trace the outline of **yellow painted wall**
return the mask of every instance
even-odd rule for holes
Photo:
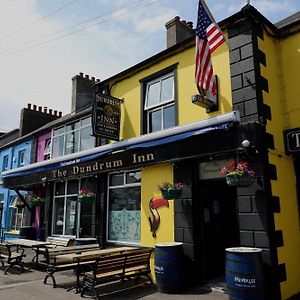
[[[280,42],[264,33],[264,40],[259,40],[259,47],[266,55],[266,67],[261,65],[261,74],[268,80],[269,86],[269,93],[263,93],[263,101],[271,107],[272,120],[267,122],[267,132],[271,133],[274,137],[275,149],[269,152],[269,157],[270,163],[276,165],[277,173],[277,180],[272,181],[272,195],[280,197],[280,205],[281,209],[280,213],[274,214],[275,226],[275,230],[282,230],[283,236],[284,246],[278,248],[278,256],[279,264],[285,263],[287,275],[287,280],[281,283],[281,289],[282,299],[286,299],[300,291],[299,277],[300,261],[300,243],[299,220],[298,208],[296,194],[296,186],[293,159],[284,154],[283,130],[289,122],[287,115],[287,108],[294,105],[290,102],[296,100],[291,88],[295,83],[295,76],[299,72],[300,60],[294,65],[290,60],[296,55],[295,51],[293,55],[289,56],[289,52],[295,49],[295,40],[291,38]],[[296,120],[292,122],[296,124]],[[298,90],[295,87],[294,91]]]
[[[224,44],[216,50],[213,56],[214,73],[219,77],[219,96],[220,110],[214,113],[207,114],[205,109],[196,105],[191,102],[191,96],[197,94],[197,90],[194,81],[195,55],[195,48],[191,47],[175,55],[164,60],[159,61],[150,67],[120,81],[113,85],[112,84],[111,95],[118,98],[124,98],[124,102],[121,109],[121,130],[120,135],[122,139],[127,139],[136,136],[140,134],[141,91],[140,80],[159,71],[177,63],[178,109],[179,112],[178,121],[180,125],[212,117],[219,114],[228,112],[232,110],[231,86],[228,47]]]
[[[173,168],[172,164],[159,164],[142,168],[142,183],[141,192],[142,196],[141,203],[141,245],[143,246],[154,247],[156,243],[174,241],[174,200],[169,200],[169,207],[162,207],[156,208],[160,216],[160,224],[156,233],[156,237],[154,238],[150,229],[149,216],[152,220],[152,215],[149,208],[149,203],[151,199],[157,197],[161,197],[161,195],[157,188],[157,185],[163,182],[173,182]],[[151,266],[152,274],[152,278],[155,279],[154,272],[154,257],[152,254],[152,258],[150,262]]]
[[[219,77],[219,111],[209,114],[207,114],[205,109],[196,105],[191,103],[191,97],[198,93],[194,81],[195,55],[195,47],[188,48],[164,60],[158,61],[148,68],[140,71],[126,78],[111,85],[111,95],[115,97],[124,99],[121,109],[121,128],[120,135],[121,139],[128,139],[140,135],[141,113],[141,87],[140,80],[177,63],[177,83],[178,105],[178,125],[184,124],[212,117],[232,110],[231,86],[229,57],[228,46],[224,44],[216,50],[213,56],[213,61],[214,73]],[[151,198],[161,195],[157,189],[157,184],[167,181],[173,183],[173,169],[171,164],[159,164],[142,168],[141,201],[141,245],[154,247],[155,243],[174,241],[174,205],[173,201],[169,201],[169,208],[163,207],[158,208],[161,219],[161,223],[157,233],[157,237],[154,239],[150,230],[149,217],[152,217],[149,207],[149,202]],[[150,263],[153,271],[153,258]]]
[[[299,116],[300,112],[299,90],[300,68],[300,34],[299,32],[286,38],[281,41],[281,49],[283,60],[283,65],[284,85],[287,103],[288,128],[287,129],[300,127],[300,120]],[[297,29],[300,30],[300,24]]]

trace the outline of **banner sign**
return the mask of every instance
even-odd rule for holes
[[[98,137],[105,138],[118,141],[119,140],[120,124],[120,105],[123,101],[123,100],[110,96],[103,94],[96,94],[93,105],[93,116],[92,120],[93,126],[93,134]]]

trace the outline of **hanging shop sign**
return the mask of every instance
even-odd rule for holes
[[[287,154],[300,154],[300,128],[294,128],[296,129],[287,130],[283,132],[284,136],[285,146],[285,150]]]
[[[103,138],[109,139],[117,141],[119,140],[120,124],[120,105],[123,101],[123,100],[110,96],[103,94],[96,94],[93,104],[93,115],[92,119],[93,127],[93,134],[98,137]]]

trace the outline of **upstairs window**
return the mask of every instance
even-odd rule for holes
[[[151,80],[146,83],[145,88],[144,115],[146,119],[145,123],[147,130],[144,130],[145,133],[149,133],[158,131],[166,129],[175,126],[175,79],[174,72],[167,74]]]
[[[6,154],[3,158],[2,165],[2,171],[4,171],[8,170],[9,160],[8,154],[7,156]]]
[[[25,150],[21,150],[19,153],[18,158],[18,166],[21,167],[25,165]]]
[[[85,150],[95,147],[95,137],[92,136],[92,132],[91,117],[87,117],[72,123],[67,124],[64,126],[57,128],[53,130],[52,145],[52,157],[56,157],[69,154],[74,153]]]
[[[45,143],[44,156],[44,160],[50,159],[51,155],[51,139],[48,139]]]

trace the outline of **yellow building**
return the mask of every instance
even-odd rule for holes
[[[242,246],[261,248],[267,299],[285,299],[300,292],[300,286],[297,274],[300,264],[299,214],[296,185],[299,163],[296,158],[300,140],[296,87],[299,71],[299,13],[274,26],[249,4],[239,12],[220,23],[230,47],[225,43],[215,51],[212,59],[215,74],[218,80],[218,106],[203,108],[200,98],[194,97],[198,93],[194,83],[195,53],[195,39],[192,25],[176,18],[167,23],[167,49],[124,71],[96,84],[97,95],[93,113],[90,108],[81,113],[80,117],[92,114],[94,125],[100,120],[97,111],[104,110],[108,126],[103,129],[99,121],[97,129],[106,131],[113,135],[119,125],[119,140],[95,148],[33,164],[27,167],[4,172],[4,183],[7,187],[32,189],[42,181],[49,191],[49,207],[54,204],[59,182],[66,182],[65,187],[73,180],[92,182],[89,186],[97,194],[94,235],[103,247],[109,244],[137,245],[154,247],[158,244],[166,242],[181,242],[185,256],[186,285],[200,284],[224,275],[225,248]],[[247,161],[255,173],[255,182],[249,186],[229,186],[219,171],[231,161]],[[156,186],[165,184],[183,184],[182,195],[167,200]],[[55,234],[55,215],[45,221],[48,234]],[[285,150],[283,130],[291,139],[293,150]],[[117,109],[120,105],[120,122],[114,119]]]

